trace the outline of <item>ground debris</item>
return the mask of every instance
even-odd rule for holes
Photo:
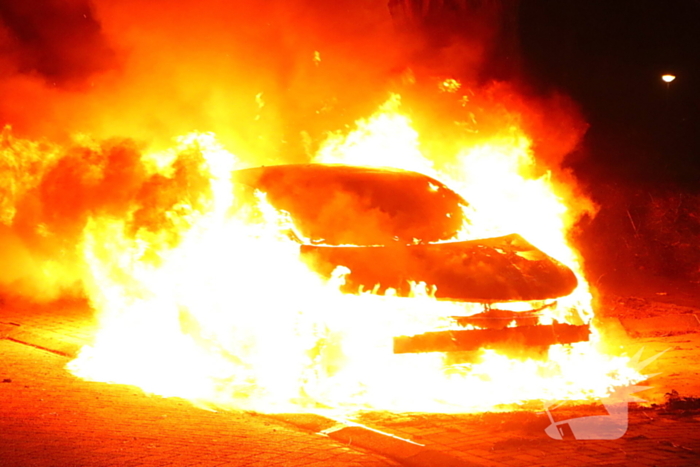
[[[680,444],[669,441],[660,441],[656,444],[658,444],[662,446],[670,447],[676,450],[682,450],[693,453],[697,452],[693,449],[687,447]]]
[[[695,413],[700,411],[700,397],[691,397],[693,396],[686,397],[682,396],[674,389],[664,395],[665,401],[662,405],[655,405],[655,408],[661,409],[676,414],[682,414],[690,412]]]

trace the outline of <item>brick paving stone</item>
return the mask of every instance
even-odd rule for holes
[[[460,452],[455,455],[464,460],[474,463],[478,465],[482,465],[486,467],[501,467],[506,464],[504,464],[500,461],[492,460],[475,455],[470,452]]]
[[[6,340],[0,340],[0,381],[9,378],[12,382],[0,383],[0,465],[4,467],[106,467],[110,465],[129,466],[173,466],[266,465],[267,454],[278,464],[318,467],[328,463],[310,457],[311,453],[328,452],[333,454],[332,464],[341,466],[366,465],[379,467],[397,464],[371,453],[349,450],[328,438],[272,423],[267,418],[245,413],[204,411],[179,400],[146,396],[136,388],[83,381],[72,376],[63,368],[68,359],[38,349]]]
[[[269,418],[234,412],[224,413],[209,412],[194,408],[186,401],[145,396],[134,387],[85,382],[72,377],[60,368],[67,359],[8,341],[0,341],[0,380],[11,376],[12,383],[0,383],[0,467],[10,467],[70,465],[75,467],[150,465],[307,465],[312,466],[397,465],[383,458],[352,450],[330,439],[300,431],[291,426],[272,423]],[[673,466],[700,466],[700,415],[682,416],[646,409],[630,412],[629,430],[622,439],[607,441],[552,440],[543,432],[548,423],[545,414],[525,413],[468,415],[364,413],[359,421],[478,465],[497,467],[525,465],[558,466],[610,465]],[[0,339],[16,337],[32,345],[53,347],[68,354],[90,340],[96,323],[84,305],[67,302],[53,308],[0,307]],[[673,347],[666,359],[675,370],[653,380],[654,389],[647,392],[658,395],[677,388],[682,395],[700,395],[700,333],[658,338],[636,339],[636,344],[647,346],[650,353]],[[12,455],[10,464],[2,457]]]
[[[492,452],[488,450],[479,448],[470,448],[468,452],[473,455],[486,459],[488,459],[492,454]]]

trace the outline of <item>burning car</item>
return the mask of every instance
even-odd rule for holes
[[[243,197],[255,192],[265,193],[267,201],[278,210],[289,214],[291,222],[288,235],[300,244],[300,255],[307,264],[323,276],[329,277],[341,266],[349,270],[341,290],[346,293],[369,291],[380,294],[390,293],[407,298],[415,284],[423,283],[432,286],[435,299],[482,305],[482,311],[451,317],[459,329],[408,336],[397,336],[394,340],[394,353],[474,350],[479,348],[538,347],[588,340],[589,328],[585,323],[558,323],[541,324],[538,320],[541,311],[555,305],[556,299],[569,295],[579,283],[571,269],[533,246],[518,234],[474,240],[455,240],[467,219],[465,213],[468,202],[440,181],[423,174],[406,170],[322,164],[293,164],[252,168],[236,171],[233,178]],[[499,303],[528,302],[532,307],[524,312],[499,308]]]

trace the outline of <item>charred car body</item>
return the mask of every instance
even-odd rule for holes
[[[350,270],[342,290],[348,294],[370,289],[380,294],[391,288],[397,296],[409,296],[412,283],[423,283],[435,286],[435,299],[483,304],[484,312],[453,318],[458,325],[469,329],[426,333],[413,336],[395,336],[394,353],[474,350],[479,348],[518,347],[537,347],[588,340],[589,325],[561,323],[538,324],[537,309],[516,312],[491,308],[494,303],[546,301],[569,295],[577,286],[576,276],[568,267],[534,247],[517,234],[471,241],[453,241],[465,221],[463,208],[468,204],[462,197],[440,182],[425,175],[405,170],[317,164],[295,164],[261,167],[236,171],[233,176],[237,186],[265,193],[267,201],[277,209],[289,213],[295,227],[292,237],[300,243],[300,254],[317,272],[328,277],[340,265]]]

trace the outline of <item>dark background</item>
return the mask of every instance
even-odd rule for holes
[[[561,91],[569,95],[579,104],[590,127],[581,145],[566,161],[600,208],[596,216],[583,219],[574,236],[595,286],[625,287],[646,282],[639,277],[669,279],[688,290],[700,291],[700,0],[609,0],[605,1],[555,0],[522,0],[519,5],[519,39],[522,52],[522,66],[528,81],[538,92]],[[677,79],[668,85],[660,79],[665,72],[676,75]]]
[[[688,190],[700,191],[700,0],[619,0],[597,1],[565,0],[523,0],[520,4],[520,39],[526,73],[539,90],[557,88],[572,96],[581,106],[590,127],[581,150],[570,158],[570,163],[585,180],[600,182],[613,180],[640,185],[674,184]],[[678,78],[667,86],[661,79],[663,73],[673,73]]]

